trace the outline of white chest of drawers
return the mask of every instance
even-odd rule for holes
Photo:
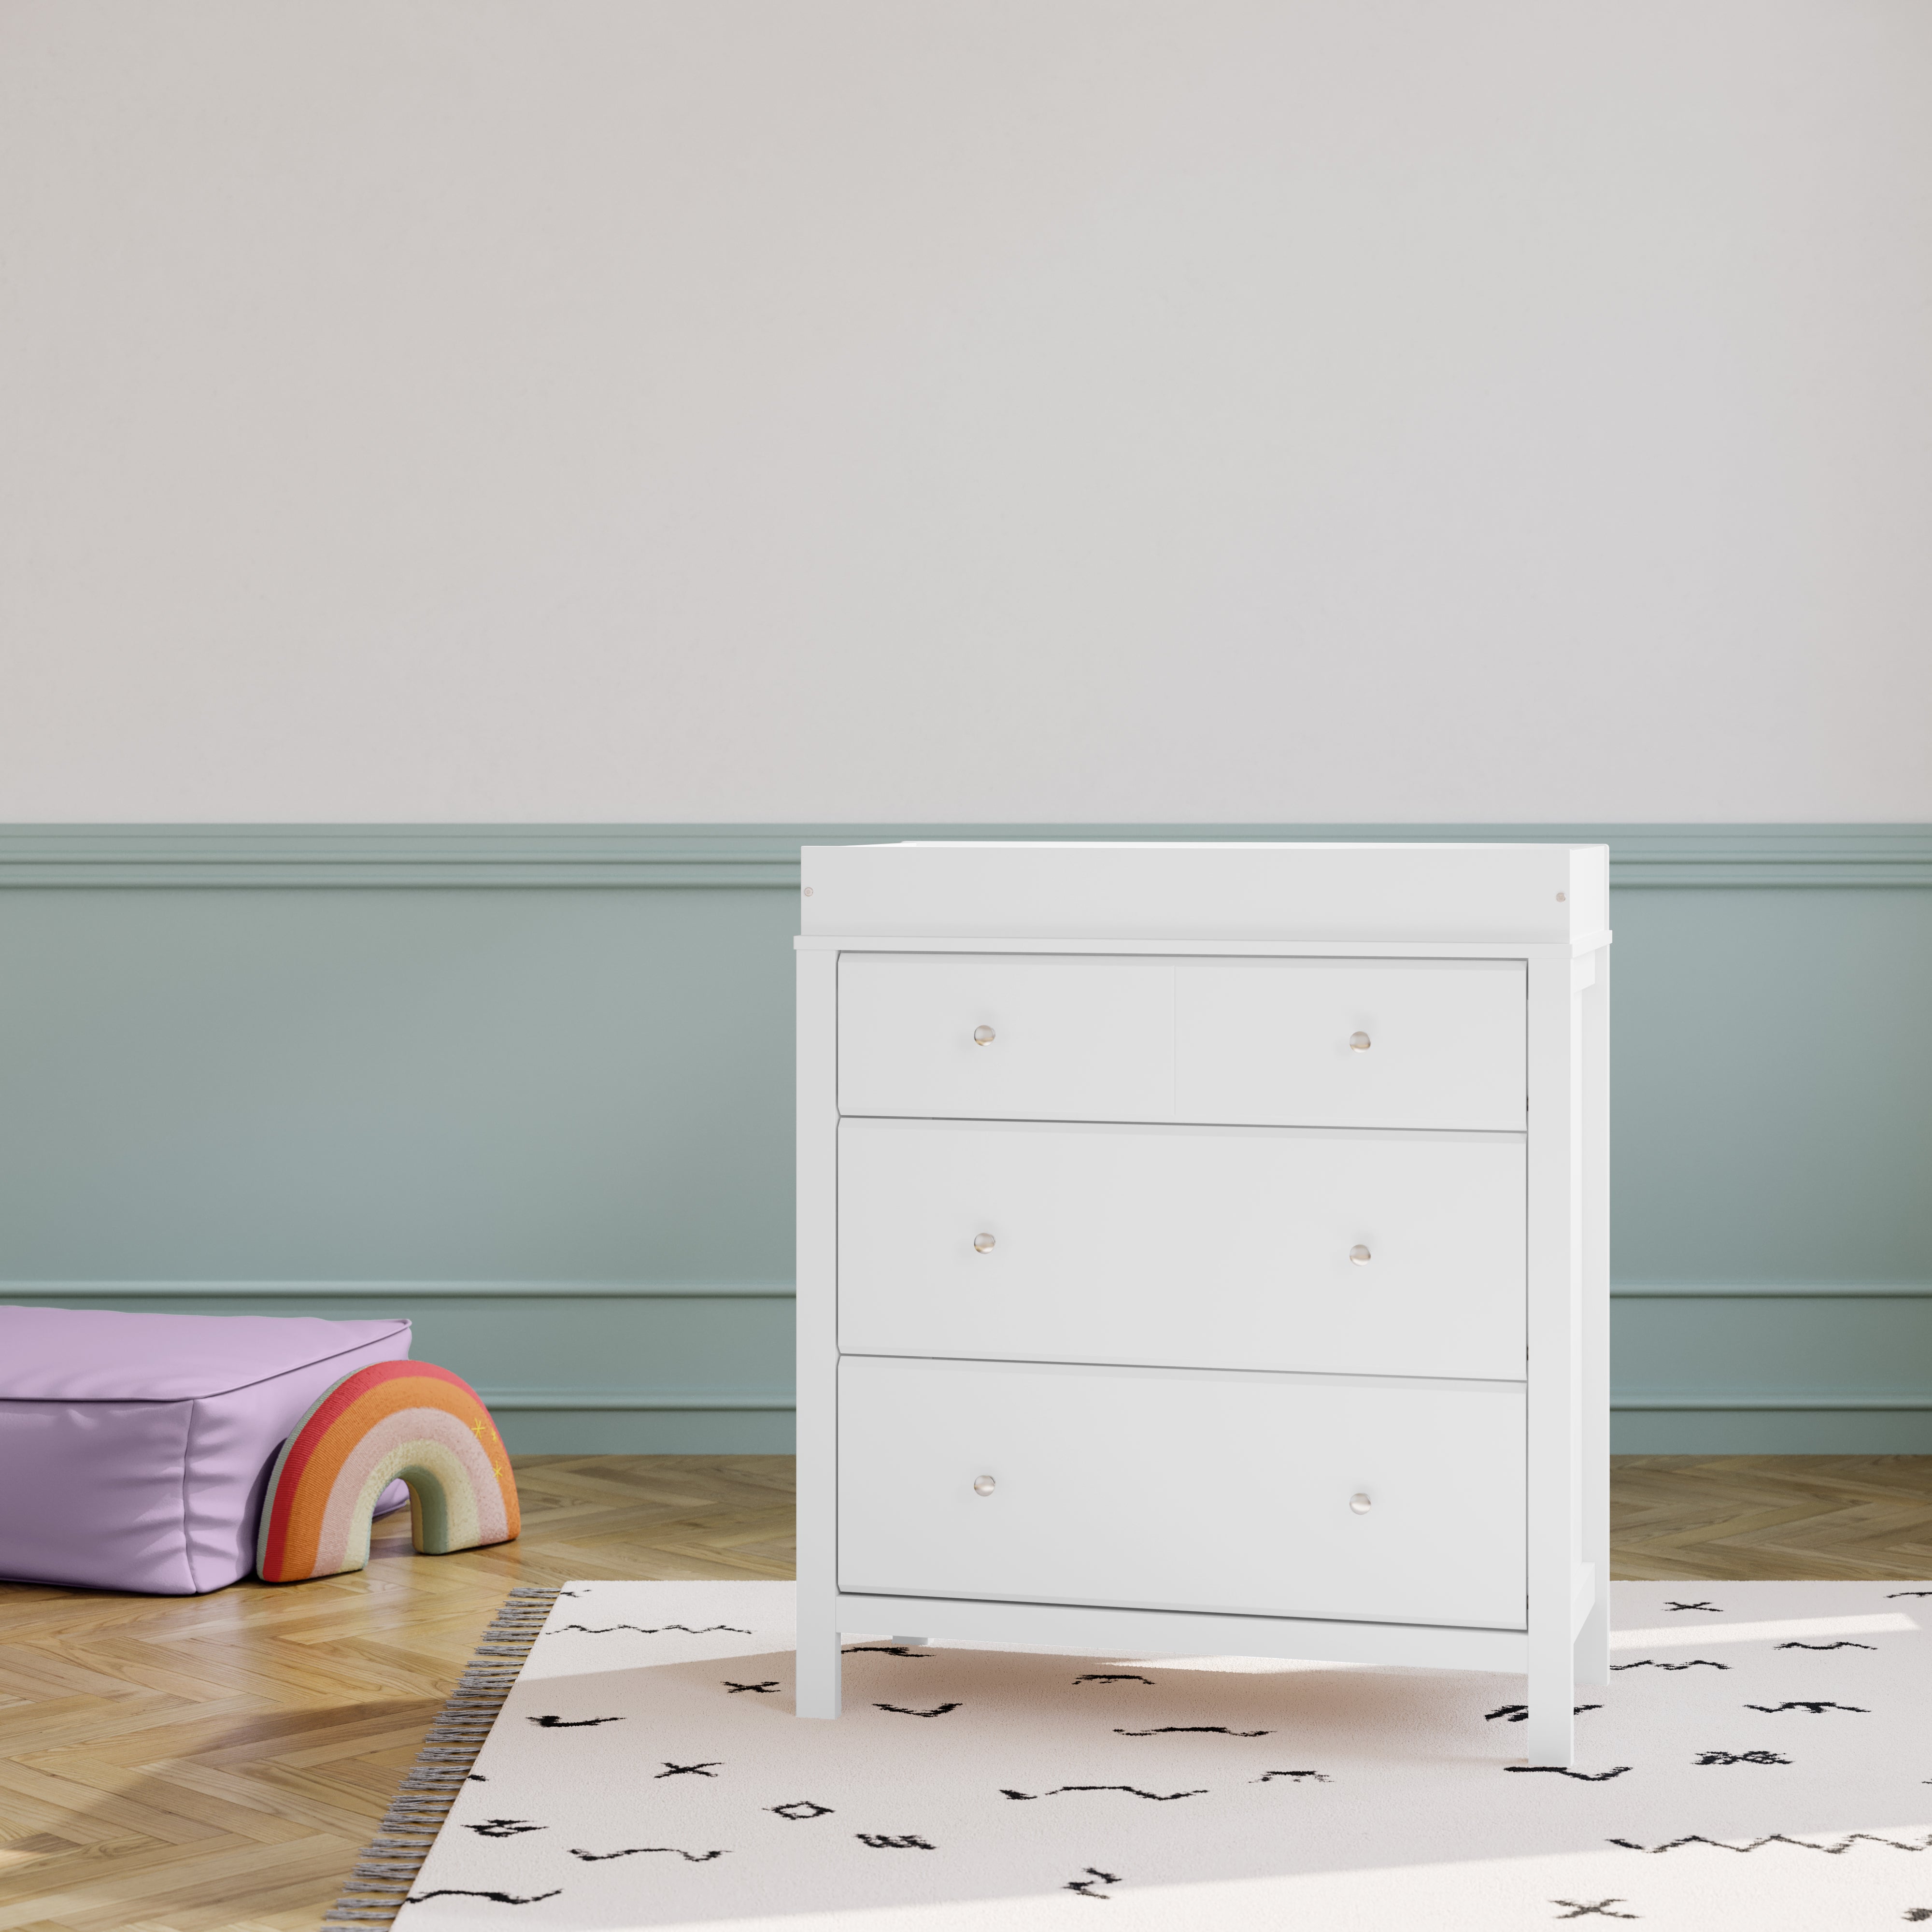
[[[1568,1766],[1574,1688],[1607,1676],[1607,852],[1598,846],[957,844],[806,848],[799,966],[799,1714],[838,1714],[841,1633],[867,1630],[1134,1652],[1220,1652],[1525,1672],[1530,1762]]]

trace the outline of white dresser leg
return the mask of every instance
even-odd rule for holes
[[[832,1719],[841,1715],[842,1676],[842,1634],[826,1617],[806,1615],[802,1608],[797,1630],[795,1673],[795,1712],[799,1718]]]
[[[1599,1688],[1607,1684],[1609,1678],[1610,1607],[1607,1582],[1599,1572],[1596,1599],[1576,1640],[1574,1660],[1574,1682],[1580,1687]]]
[[[1539,1657],[1533,1641],[1527,1691],[1528,1709],[1526,1726],[1526,1757],[1528,1765],[1570,1768],[1574,1762],[1574,1680],[1570,1644],[1564,1641],[1559,1652]]]

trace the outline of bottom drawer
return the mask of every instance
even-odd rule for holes
[[[839,1370],[838,1575],[844,1591],[1522,1629],[1525,1626],[1525,1402],[1522,1384],[1401,1382],[1310,1376],[847,1358]]]

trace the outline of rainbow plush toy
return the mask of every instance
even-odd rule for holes
[[[518,1496],[507,1454],[486,1406],[460,1378],[436,1366],[406,1360],[374,1363],[340,1379],[310,1408],[281,1449],[271,1474],[257,1533],[257,1571],[262,1580],[281,1583],[358,1570],[367,1564],[374,1504],[385,1487],[398,1477],[410,1486],[414,1546],[418,1552],[441,1554],[514,1540],[520,1529]]]

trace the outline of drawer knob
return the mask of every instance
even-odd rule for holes
[[[995,1482],[992,1476],[982,1474],[975,1480],[973,1486],[975,1493],[982,1497],[990,1496],[994,1491]]]
[[[1368,1514],[1372,1506],[1372,1499],[1367,1493],[1358,1492],[1352,1496],[1349,1500],[1349,1507],[1352,1512],[1359,1515]]]
[[[1348,1044],[1352,1050],[1358,1053],[1364,1053],[1370,1050],[1372,1044],[1370,1036],[1366,1033],[1358,1030],[1350,1036]]]
[[[992,1042],[996,1037],[994,1031],[990,1026],[982,1024],[975,1028],[972,1037],[976,1044],[982,1046]]]
[[[995,1238],[992,1233],[982,1232],[974,1236],[973,1244],[974,1250],[981,1253],[990,1252],[995,1246]]]
[[[1351,1262],[1358,1265],[1367,1265],[1372,1259],[1371,1251],[1366,1245],[1358,1244],[1350,1249],[1348,1257]]]

